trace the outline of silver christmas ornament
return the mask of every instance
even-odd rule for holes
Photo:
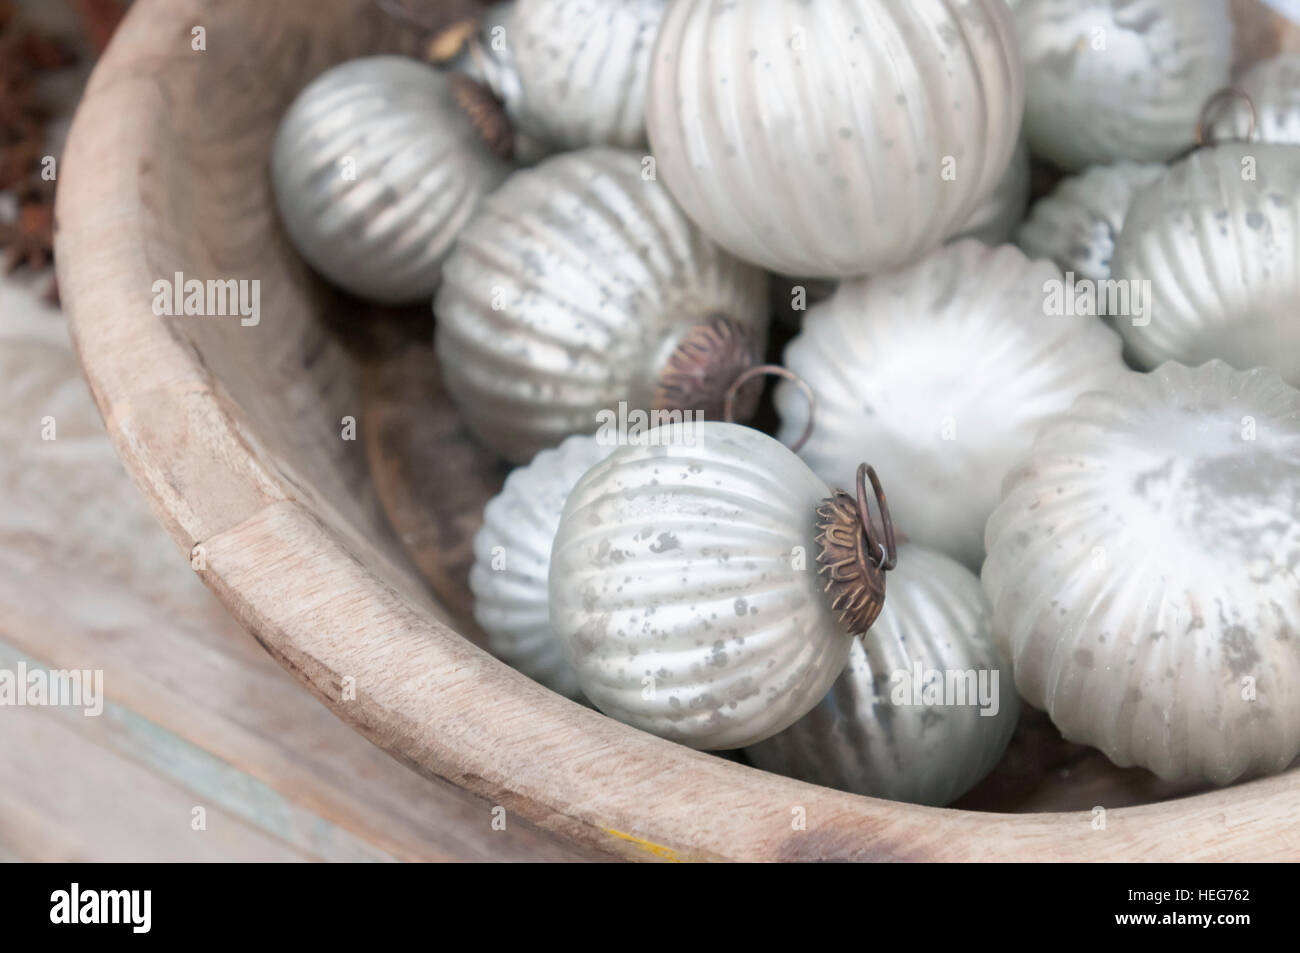
[[[593,146],[644,147],[646,90],[651,54],[667,0],[518,0],[493,6],[474,32],[452,40],[442,53],[446,64],[479,81],[499,99],[515,133],[530,144],[527,151],[535,154]]]
[[[1004,0],[974,0],[958,5],[939,0],[805,0],[748,0],[744,3],[678,0],[666,14],[652,65],[647,123],[661,178],[700,227],[732,253],[782,274],[848,278],[905,264],[960,231],[1002,178],[1015,148],[1025,90],[1010,17]]]
[[[764,352],[768,317],[767,278],[761,271],[732,258],[695,229],[637,153],[592,148],[551,158],[533,169],[518,172],[484,202],[476,219],[466,228],[445,267],[445,279],[436,299],[436,347],[446,386],[471,430],[487,445],[511,461],[526,462],[538,451],[576,433],[592,433],[630,415],[691,411],[720,419],[727,390]],[[666,418],[644,418],[639,429]]]
[[[567,497],[584,473],[607,456],[611,449],[592,436],[573,436],[555,448],[541,451],[528,466],[511,471],[501,492],[489,502],[484,512],[484,524],[474,538],[474,562],[469,581],[475,600],[474,617],[487,636],[490,651],[511,666],[558,693],[576,699],[581,696],[576,677],[550,627],[547,588],[552,544]]]
[[[1226,0],[1020,0],[1014,13],[1025,70],[1026,93],[1025,128],[1033,153],[1069,171],[1125,159],[1141,162],[1165,162],[1193,145],[1202,104],[1229,81],[1233,58],[1233,20]]]
[[[1016,243],[1032,258],[1045,258],[1053,261],[1064,271],[1095,282],[1109,278],[1115,243],[1122,229],[1129,208],[1136,194],[1162,175],[1166,167],[1162,165],[1121,162],[1108,165],[1094,166],[1079,175],[1063,179],[1053,192],[1035,204],[1029,217],[1016,234]]]
[[[1194,370],[1172,362],[1147,375],[1130,374],[1103,392],[1089,393],[1043,430],[1021,466],[1007,479],[1005,498],[989,520],[983,585],[993,605],[994,634],[1013,662],[1016,686],[1028,704],[1046,710],[1067,739],[1097,747],[1120,766],[1140,765],[1169,780],[1228,783],[1244,775],[1280,771],[1300,753],[1300,574],[1300,479],[1300,394],[1269,370],[1240,372],[1215,361]]]
[[[1050,285],[1063,289],[1062,273],[1050,261],[1031,262],[1013,245],[993,249],[965,239],[942,248],[911,267],[873,278],[844,283],[830,300],[813,308],[785,354],[785,365],[813,389],[816,403],[815,428],[801,455],[825,481],[837,486],[852,478],[858,459],[877,459],[898,526],[913,541],[949,554],[976,569],[983,556],[983,525],[998,500],[1002,477],[1030,446],[1035,432],[1048,417],[1067,408],[1078,394],[1101,385],[1123,370],[1118,336],[1092,315],[1054,313]],[[775,393],[783,441],[800,434],[807,422],[807,400],[785,383]]]
[[[297,251],[329,281],[363,298],[380,303],[406,303],[430,298],[439,283],[441,263],[481,197],[503,181],[510,168],[492,153],[461,108],[446,75],[407,57],[378,56],[346,62],[323,73],[302,91],[282,120],[273,145],[271,165],[273,190],[282,221]]]
[[[1150,313],[1117,322],[1132,357],[1143,367],[1154,367],[1168,359],[1194,365],[1218,357],[1243,370],[1263,365],[1277,369],[1290,384],[1300,383],[1300,148],[1283,145],[1229,143],[1195,152],[1141,193],[1132,206],[1117,245],[1112,272],[1114,279],[1150,288]]]
[[[616,451],[584,476],[570,496],[553,546],[550,575],[551,620],[587,697],[607,715],[665,738],[707,751],[751,745],[789,726],[822,698],[845,664],[853,635],[869,630],[885,601],[885,573],[897,558],[882,492],[873,475],[861,469],[857,498],[830,489],[788,449],[758,431],[731,424],[707,423],[663,427]],[[868,534],[866,478],[871,477],[884,527]]]
[[[889,577],[889,595],[882,613],[866,637],[852,646],[847,666],[823,700],[790,728],[745,750],[751,763],[762,769],[862,795],[934,805],[949,804],[979,782],[999,761],[1016,727],[1020,707],[1009,666],[993,644],[989,607],[976,575],[949,557],[913,544],[901,544],[897,569]]]

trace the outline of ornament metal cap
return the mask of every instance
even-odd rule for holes
[[[799,388],[809,403],[809,415],[807,425],[801,437],[790,449],[796,453],[806,444],[813,431],[816,401],[811,387],[798,375],[781,366],[756,364],[752,337],[748,328],[731,318],[718,316],[690,329],[679,341],[659,377],[655,392],[654,409],[659,411],[698,410],[708,419],[743,424],[755,415],[763,390],[755,385],[759,377],[774,376],[785,379]]]
[[[515,146],[515,137],[502,102],[488,87],[464,75],[452,74],[449,79],[453,97],[480,137],[498,158],[505,160],[512,158]]]
[[[817,508],[820,573],[828,577],[824,590],[831,600],[832,609],[838,612],[850,635],[862,636],[871,628],[883,608],[886,595],[885,574],[897,567],[897,546],[894,528],[885,495],[877,474],[869,464],[862,463],[857,470],[856,499],[844,490],[837,490]],[[877,533],[871,517],[866,486],[869,479],[880,515],[881,535]]]
[[[753,380],[752,376],[745,377],[756,364],[754,340],[747,327],[734,319],[720,315],[715,316],[689,329],[683,334],[659,375],[655,389],[653,409],[659,411],[699,411],[709,420],[746,421],[754,416],[761,394],[760,389],[739,386]]]
[[[482,16],[456,18],[448,24],[440,18],[428,16],[426,10],[414,10],[409,0],[372,0],[386,16],[406,29],[422,34],[424,56],[431,65],[447,72],[455,101],[492,152],[503,160],[511,160],[515,151],[515,137],[503,101],[483,70],[481,45],[476,41]]]

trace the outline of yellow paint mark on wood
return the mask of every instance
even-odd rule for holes
[[[629,834],[612,829],[603,829],[605,833],[632,844],[644,851],[662,860],[672,863],[682,863],[681,859],[675,850]]]

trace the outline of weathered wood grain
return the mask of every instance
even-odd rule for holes
[[[441,782],[420,778],[359,737],[302,690],[222,608],[179,557],[122,470],[77,366],[62,315],[39,302],[41,275],[27,282],[0,277],[0,552],[0,669],[13,672],[19,659],[59,669],[102,669],[110,707],[100,718],[84,718],[60,709],[0,707],[0,773],[7,789],[0,801],[0,854],[31,859],[280,859],[289,850],[297,859],[522,860],[587,858],[512,816],[505,831],[492,830],[491,805]],[[210,807],[209,832],[236,830],[225,854],[216,835],[202,843],[190,829],[188,814],[170,808],[181,795]],[[123,788],[159,793],[134,799],[112,794]]]

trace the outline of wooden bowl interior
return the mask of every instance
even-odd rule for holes
[[[329,523],[392,554],[397,553],[372,487],[360,443],[341,439],[344,417],[361,418],[361,374],[341,335],[330,330],[364,322],[365,310],[319,282],[293,249],[276,216],[268,175],[269,147],[279,118],[307,81],[336,62],[368,53],[413,49],[413,39],[362,3],[242,4],[241,14],[204,17],[208,53],[195,55],[195,68],[175,72],[176,85],[156,119],[175,137],[175,148],[150,159],[140,170],[141,197],[151,210],[145,255],[158,275],[183,274],[187,277],[236,276],[260,281],[262,323],[245,329],[237,319],[171,319],[172,333],[188,344],[247,425],[246,435]],[[221,104],[196,116],[189,110],[208,101]]]

